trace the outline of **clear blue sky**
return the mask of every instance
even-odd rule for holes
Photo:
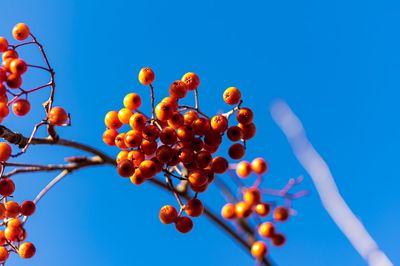
[[[56,103],[62,105],[72,113],[73,127],[60,129],[62,136],[89,143],[114,155],[117,150],[105,148],[101,140],[104,112],[121,106],[123,96],[131,90],[139,91],[146,100],[147,91],[137,83],[137,71],[144,66],[152,66],[157,73],[156,87],[159,99],[165,95],[168,84],[190,70],[201,76],[200,100],[207,113],[217,112],[222,105],[221,94],[226,87],[235,85],[242,90],[246,104],[255,110],[258,135],[249,144],[247,159],[264,155],[272,165],[267,186],[280,186],[290,177],[305,173],[293,156],[284,137],[274,124],[268,112],[269,103],[279,97],[287,100],[303,121],[310,138],[329,164],[344,197],[395,264],[400,264],[399,241],[400,200],[398,193],[399,180],[398,157],[400,147],[399,104],[400,67],[399,4],[395,1],[175,1],[77,1],[26,0],[22,1],[4,1],[1,6],[0,35],[10,36],[10,30],[15,23],[25,21],[45,45],[57,75]],[[28,262],[14,256],[12,265],[208,265],[253,265],[252,259],[227,237],[203,218],[197,219],[194,231],[188,235],[180,235],[170,226],[161,225],[157,217],[159,208],[166,203],[174,203],[173,198],[150,185],[135,187],[115,174],[113,169],[104,167],[81,171],[70,176],[44,198],[28,225],[29,238],[38,248],[37,256]],[[272,259],[279,265],[365,265],[361,259],[331,221],[323,209],[308,176],[304,187],[311,189],[313,195],[296,203],[299,214],[279,228],[289,236],[285,248],[271,250]],[[40,174],[16,177],[18,198],[33,198],[39,190],[52,176]],[[63,156],[74,154],[69,150],[50,151],[35,148],[31,162],[61,162]],[[24,119],[9,119],[5,124],[22,131],[40,116],[36,111]],[[215,206],[221,206],[224,202],[216,190],[212,188],[204,198]]]

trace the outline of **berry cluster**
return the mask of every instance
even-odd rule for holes
[[[52,87],[49,99],[43,105],[45,108],[46,116],[43,120],[36,124],[30,137],[27,141],[21,138],[17,141],[11,142],[22,148],[19,153],[12,155],[12,148],[7,142],[0,142],[0,193],[1,197],[0,210],[0,226],[4,227],[0,232],[0,263],[4,264],[8,258],[11,251],[17,253],[23,258],[30,258],[35,255],[36,250],[35,246],[29,242],[24,242],[27,236],[24,226],[28,216],[33,214],[36,207],[34,202],[27,200],[19,204],[15,201],[9,199],[13,197],[15,186],[10,173],[5,173],[5,167],[13,167],[24,166],[25,164],[12,163],[8,161],[12,157],[16,157],[24,153],[33,139],[38,128],[43,125],[47,125],[50,137],[56,137],[54,126],[64,126],[69,125],[70,117],[62,107],[52,107],[55,86],[54,77],[54,72],[50,66],[42,46],[32,34],[28,26],[22,22],[13,27],[12,34],[15,40],[20,41],[26,41],[15,45],[9,44],[8,40],[4,37],[0,37],[0,55],[2,53],[0,71],[0,123],[9,115],[11,105],[12,112],[17,116],[25,116],[31,111],[31,104],[28,98],[30,94],[48,87]],[[27,72],[30,67],[49,72],[51,81],[31,89],[22,89],[23,82],[22,78]],[[28,64],[21,58],[17,50],[28,45],[34,45],[38,47],[46,64],[46,67]]]
[[[152,113],[150,118],[139,110],[142,103],[141,97],[133,92],[126,95],[123,100],[124,108],[108,112],[105,117],[105,124],[107,128],[103,135],[103,141],[110,146],[116,146],[121,150],[116,158],[118,174],[123,177],[130,177],[131,182],[138,186],[158,173],[163,173],[166,179],[166,184],[175,195],[179,204],[180,210],[170,205],[162,207],[159,214],[161,222],[167,224],[175,223],[176,228],[179,232],[186,233],[192,229],[193,223],[189,217],[199,217],[203,212],[203,205],[197,194],[204,192],[213,181],[215,174],[222,174],[228,169],[229,163],[225,157],[214,155],[219,149],[225,134],[229,140],[235,142],[230,147],[228,153],[231,158],[237,160],[242,158],[245,153],[245,141],[255,136],[256,128],[253,122],[253,113],[251,109],[242,107],[242,94],[236,87],[229,87],[223,94],[223,99],[228,105],[235,106],[228,112],[210,117],[200,111],[198,100],[198,89],[200,82],[199,76],[192,72],[187,73],[179,80],[173,81],[169,88],[169,95],[155,105],[153,82],[156,78],[152,68],[142,68],[139,73],[138,77],[141,84],[149,86],[151,94],[151,101]],[[194,196],[184,204],[176,190],[171,178],[177,178],[185,189],[190,189],[194,192]],[[195,98],[195,106],[180,105],[180,101],[192,90]],[[229,118],[236,113],[236,125],[229,125]],[[125,132],[121,131],[123,125],[128,125],[129,129]],[[184,211],[188,216],[183,216]]]
[[[9,177],[4,177],[2,172],[0,182],[0,193],[2,201],[0,204],[0,218],[2,221],[0,224],[4,229],[0,231],[0,262],[4,263],[8,258],[10,252],[18,253],[23,258],[30,258],[35,255],[36,250],[35,246],[29,242],[24,242],[27,236],[24,226],[27,217],[32,215],[35,211],[36,207],[34,202],[27,200],[19,204],[16,201],[8,200],[8,198],[13,196],[15,189],[15,184]],[[11,155],[12,149],[8,143],[0,142],[0,160],[3,164],[2,169],[4,169],[4,162],[8,161]]]
[[[307,194],[307,191],[301,191],[293,194],[289,193],[290,189],[301,182],[303,178],[294,179],[290,179],[284,188],[280,190],[266,189],[261,188],[263,177],[267,172],[268,168],[267,162],[262,158],[256,158],[251,163],[247,161],[242,161],[235,165],[231,166],[229,172],[238,185],[239,189],[239,193],[238,198],[234,198],[235,202],[228,203],[223,206],[221,210],[221,214],[224,219],[236,221],[250,220],[252,217],[256,226],[258,235],[262,238],[271,240],[272,245],[279,247],[284,245],[286,239],[284,234],[277,232],[276,227],[276,223],[284,222],[289,219],[291,212],[291,201]],[[255,258],[260,259],[266,256],[268,249],[267,244],[263,241],[253,241],[251,248],[251,253]],[[265,196],[273,196],[285,199],[285,205],[279,205],[274,201],[265,201]],[[256,174],[258,177],[254,183],[249,187],[245,186],[243,179],[247,179],[252,173]],[[272,217],[268,219],[269,213],[272,213]]]
[[[52,107],[55,86],[54,77],[54,71],[50,66],[42,46],[32,34],[28,26],[24,23],[19,23],[12,29],[12,34],[15,40],[20,41],[26,41],[12,46],[5,37],[0,37],[0,53],[2,53],[2,61],[0,69],[0,122],[9,115],[11,105],[13,113],[17,116],[25,116],[31,111],[31,105],[27,97],[32,93],[41,90],[47,87],[52,87],[49,100],[44,104],[46,113],[45,119],[35,126],[39,127],[46,124],[52,126],[64,126],[69,125],[69,116],[65,110],[61,107]],[[22,89],[23,82],[22,78],[29,68],[34,68],[49,72],[51,79],[49,82],[30,89]],[[19,55],[18,49],[28,45],[36,45],[40,50],[46,63],[46,67],[26,63]],[[34,129],[33,135],[36,131]],[[31,38],[31,40],[26,39]]]

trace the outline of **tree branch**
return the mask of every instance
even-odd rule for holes
[[[116,163],[114,159],[108,155],[88,145],[73,141],[63,139],[55,140],[48,138],[33,138],[31,144],[34,145],[55,145],[68,147],[87,152],[96,156],[92,157],[80,157],[82,161],[61,165],[50,165],[46,166],[40,165],[26,165],[22,168],[13,170],[5,175],[10,176],[20,173],[43,171],[57,171],[62,170],[62,172],[47,185],[38,195],[35,200],[37,202],[56,184],[69,173],[84,167],[99,165],[109,165],[116,166]],[[241,245],[250,255],[251,243],[253,241],[247,241],[244,239],[222,219],[207,207],[204,207],[204,215],[217,225]],[[21,134],[13,131],[2,125],[0,125],[0,138],[2,138],[10,143],[18,145],[20,147],[24,147],[28,139]],[[171,191],[170,190],[165,183],[156,178],[148,179],[148,181],[167,192]],[[174,189],[176,193],[188,200],[192,198],[188,193],[181,193]],[[266,266],[270,266],[272,265],[267,258],[263,258],[262,264]],[[9,163],[10,166],[20,166],[17,164],[13,163]]]

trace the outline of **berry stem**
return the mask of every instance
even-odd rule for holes
[[[152,114],[151,118],[152,122],[155,120],[155,100],[154,89],[151,83],[150,86],[149,84],[150,90],[151,102]]]

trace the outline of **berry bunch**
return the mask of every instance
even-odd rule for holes
[[[6,38],[0,36],[0,52],[2,55],[2,60],[0,70],[0,122],[10,114],[10,106],[13,113],[17,116],[25,116],[31,111],[31,104],[28,98],[30,94],[48,87],[52,87],[49,99],[43,104],[46,112],[46,117],[39,123],[35,127],[32,136],[36,133],[37,128],[43,125],[48,125],[49,133],[52,137],[56,137],[53,128],[55,126],[65,126],[70,125],[70,118],[66,111],[61,107],[52,107],[55,87],[54,72],[50,65],[42,46],[31,32],[28,26],[24,23],[19,23],[13,28],[12,33],[15,40],[24,42],[14,45],[10,44]],[[48,72],[50,75],[50,81],[46,83],[30,89],[22,89],[23,81],[22,77],[26,74],[29,68],[33,68]],[[46,64],[45,67],[26,63],[20,56],[18,49],[28,45],[36,45],[40,51]],[[21,152],[25,152],[30,143],[28,143]]]
[[[10,106],[13,113],[18,117],[27,115],[31,109],[31,104],[28,98],[30,94],[48,87],[52,88],[48,99],[44,104],[46,115],[44,119],[35,125],[33,130],[29,139],[8,137],[2,137],[11,143],[18,145],[21,151],[13,155],[11,146],[5,142],[0,142],[0,214],[0,226],[4,228],[0,230],[0,263],[4,264],[9,256],[9,252],[14,252],[19,254],[23,258],[30,258],[35,255],[36,250],[35,246],[29,242],[24,242],[27,236],[24,225],[28,217],[34,213],[36,206],[34,202],[27,200],[19,204],[15,201],[9,199],[13,196],[15,189],[15,184],[11,178],[16,169],[5,174],[6,167],[16,167],[33,166],[29,164],[15,163],[8,162],[11,157],[16,157],[24,153],[33,139],[38,128],[43,125],[47,125],[48,130],[50,137],[56,141],[58,137],[54,128],[56,126],[64,126],[69,125],[70,117],[62,107],[53,107],[53,102],[55,85],[54,78],[54,72],[50,65],[42,45],[37,40],[25,23],[19,23],[13,28],[12,33],[15,40],[23,42],[15,45],[10,44],[6,38],[0,36],[0,55],[2,53],[0,71],[0,123],[10,114]],[[31,67],[37,69],[48,72],[50,76],[49,82],[30,89],[22,89],[23,83],[22,78]],[[21,57],[17,50],[28,45],[34,45],[38,47],[45,62],[45,67],[26,63]],[[3,133],[5,127],[1,125]]]
[[[204,192],[213,181],[215,174],[222,174],[228,169],[229,163],[225,157],[215,155],[223,141],[223,137],[226,133],[227,138],[235,143],[230,146],[228,154],[232,159],[238,160],[245,155],[245,141],[255,136],[256,128],[253,122],[254,115],[251,109],[242,107],[242,94],[236,87],[229,87],[223,94],[223,100],[229,105],[234,106],[230,111],[210,117],[200,111],[198,99],[198,89],[200,82],[199,76],[192,72],[187,73],[179,80],[173,81],[169,87],[169,95],[155,105],[153,82],[156,76],[151,68],[144,68],[139,71],[138,79],[141,84],[149,86],[151,94],[151,102],[152,112],[151,117],[147,116],[139,110],[142,104],[142,99],[138,94],[133,92],[126,95],[123,100],[124,107],[119,110],[109,111],[105,117],[105,124],[107,128],[103,135],[103,141],[110,146],[116,146],[121,150],[116,157],[118,174],[123,177],[130,177],[131,182],[138,186],[158,173],[164,173],[166,184],[175,195],[180,207],[179,211],[169,204],[161,208],[159,216],[162,223],[168,224],[175,223],[176,228],[179,232],[186,233],[192,229],[193,223],[190,217],[199,217],[203,212],[203,205],[197,194]],[[184,204],[176,190],[171,178],[181,181],[180,187],[194,191],[194,196]],[[195,98],[195,106],[180,105],[180,100],[187,96],[192,90]],[[237,122],[230,126],[229,118],[235,113]],[[122,131],[123,124],[129,126],[128,131]],[[188,216],[183,216],[184,211]]]
[[[9,200],[7,199],[13,196],[15,189],[15,184],[12,179],[4,176],[2,170],[0,182],[0,193],[2,202],[0,204],[0,217],[1,221],[0,226],[4,228],[0,232],[0,262],[4,263],[8,258],[10,252],[18,253],[23,258],[30,258],[35,255],[36,250],[35,246],[29,242],[24,242],[27,236],[24,226],[27,217],[32,215],[35,211],[36,207],[34,202],[27,200],[19,204],[15,201]],[[0,141],[0,160],[3,164],[2,169],[6,168],[3,163],[9,160],[12,151],[10,145]]]
[[[291,205],[291,201],[307,194],[307,191],[301,191],[291,194],[290,189],[301,182],[303,178],[290,179],[283,189],[279,190],[261,188],[263,177],[268,171],[268,163],[262,158],[256,158],[251,163],[247,161],[242,161],[237,164],[230,166],[229,172],[233,180],[238,184],[239,190],[238,198],[231,195],[235,202],[228,203],[223,206],[221,210],[221,214],[224,219],[239,222],[246,220],[250,223],[256,224],[257,232],[260,237],[271,241],[272,245],[279,247],[284,245],[286,239],[284,234],[280,233],[276,230],[276,224],[287,221],[292,213]],[[251,248],[251,253],[255,258],[260,259],[266,256],[268,249],[267,244],[263,241],[254,239]],[[248,188],[242,180],[247,178],[253,173],[258,176],[255,182]],[[285,205],[280,205],[275,201],[266,201],[264,196],[273,196],[285,199]],[[268,220],[269,213],[273,214]]]

